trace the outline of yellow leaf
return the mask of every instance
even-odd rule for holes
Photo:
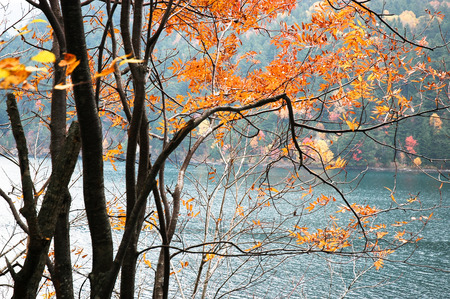
[[[26,80],[27,78],[30,74],[30,72],[29,72],[24,69],[20,70],[18,70],[13,72],[14,76],[12,80],[11,81],[15,84],[19,84]]]
[[[259,247],[261,247],[262,243],[258,241],[254,246],[250,248],[245,250],[246,251],[248,252]]]
[[[52,52],[44,50],[44,51],[39,52],[38,54],[31,58],[32,60],[43,63],[50,63],[54,62],[56,58],[54,54]]]
[[[346,122],[349,127],[352,131],[355,131],[356,127],[357,129],[358,123],[356,122],[351,121],[353,122],[351,122],[347,120],[346,121]]]
[[[344,168],[346,165],[346,160],[345,160],[340,157],[338,157],[334,165],[331,164],[326,167],[325,170],[340,168]]]
[[[70,75],[79,64],[80,62],[81,61],[77,60],[76,61],[69,65],[66,70],[66,75]]]
[[[94,76],[94,78],[106,76],[107,75],[114,72],[114,70],[115,66],[118,61],[127,57],[130,56],[129,53],[128,55],[124,55],[119,57],[116,57],[111,63],[109,67],[105,69],[100,73],[96,73]]]
[[[10,72],[9,71],[4,69],[0,69],[0,79],[4,78],[10,75]]]
[[[14,70],[9,70],[9,73],[5,78],[0,84],[0,88],[4,89],[8,88],[13,84],[17,85],[23,83],[27,78],[30,74],[30,72],[26,71],[24,66],[19,66],[14,68]]]
[[[26,34],[30,32],[31,32],[31,30],[27,30],[22,32],[21,32],[17,35],[20,36],[25,35]]]
[[[31,23],[48,23],[48,22],[42,19],[36,19],[30,22]]]
[[[127,59],[123,60],[119,63],[119,66],[121,66],[126,63],[142,63],[143,61],[143,60],[132,58],[131,59]]]
[[[381,239],[382,238],[389,233],[387,232],[378,232],[376,233],[377,239]]]
[[[147,260],[144,260],[144,262],[150,269],[152,267],[151,262]]]
[[[215,255],[213,254],[208,254],[210,253],[206,254],[204,261],[205,262],[206,262],[214,258]]]
[[[67,89],[73,86],[73,84],[69,83],[71,84],[59,84],[54,86],[54,89],[61,90]]]
[[[420,166],[422,163],[421,159],[418,157],[416,157],[413,161],[415,165]]]
[[[315,205],[311,203],[310,204],[306,209],[311,212],[315,207]]]

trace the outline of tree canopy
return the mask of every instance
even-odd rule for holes
[[[415,250],[404,244],[420,244],[420,234],[442,203],[439,198],[432,206],[423,207],[419,197],[396,198],[395,188],[389,190],[392,203],[384,208],[365,202],[349,202],[345,189],[347,184],[359,181],[369,166],[405,167],[425,171],[443,185],[448,183],[448,144],[449,76],[445,63],[448,52],[442,29],[444,1],[433,1],[423,15],[382,6],[379,1],[329,0],[305,5],[292,0],[225,1],[221,0],[117,1],[26,0],[43,15],[18,30],[15,39],[3,32],[0,86],[5,92],[9,123],[0,128],[10,141],[2,155],[16,162],[21,172],[21,181],[9,194],[0,188],[0,194],[7,203],[24,240],[13,237],[3,246],[9,253],[2,276],[8,275],[13,298],[35,298],[38,293],[59,298],[74,298],[78,292],[96,298],[134,298],[140,295],[139,273],[151,275],[153,283],[142,292],[155,298],[184,295],[193,297],[220,296],[211,279],[214,272],[229,266],[228,281],[241,272],[255,276],[247,284],[252,285],[282,263],[301,255],[328,255],[345,264],[361,258],[367,264],[361,274],[373,269],[380,271],[395,250]],[[48,140],[40,143],[51,162],[52,173],[39,181],[33,180],[29,157],[32,143],[40,138],[27,133],[27,121],[42,129]],[[71,180],[81,150],[83,213],[72,211]],[[123,184],[111,197],[105,187],[104,163],[112,163],[115,170],[124,159]],[[85,222],[90,236],[89,248],[77,248],[73,227]],[[80,255],[89,260],[89,269],[78,269],[71,259]],[[441,42],[431,45],[426,33],[440,32]],[[192,288],[185,290],[177,278],[184,275]],[[354,166],[362,171],[353,178],[346,171]],[[74,275],[84,276],[90,283],[74,283]],[[18,42],[30,51],[10,50]],[[196,190],[185,190],[185,180],[190,180]],[[195,166],[204,176],[188,175]],[[175,170],[176,182],[166,183]],[[220,295],[239,292],[241,286]],[[195,242],[184,235],[196,233]],[[237,268],[228,265],[238,259]],[[399,23],[409,30],[399,30]],[[190,267],[194,274],[184,274]]]

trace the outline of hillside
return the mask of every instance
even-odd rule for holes
[[[433,159],[443,156],[443,151],[450,147],[450,126],[447,114],[440,118],[424,114],[422,118],[409,121],[399,129],[394,126],[381,128],[371,135],[367,134],[365,138],[352,140],[350,136],[344,138],[334,135],[315,135],[310,138],[325,139],[327,148],[336,156],[341,155],[358,166],[391,167],[394,160],[408,167],[414,166],[414,162],[408,158],[407,153],[417,153],[423,166],[428,164],[426,157]],[[386,15],[384,19],[391,27],[397,29],[412,41],[422,40],[424,44],[436,49],[426,52],[426,56],[437,66],[445,68],[450,58],[448,48],[444,46],[446,40],[450,39],[450,1],[440,1],[398,0],[394,1],[372,0],[366,4],[375,11],[384,11]],[[270,30],[276,30],[282,22],[288,25],[295,20],[308,20],[314,10],[315,1],[301,1],[291,15],[279,15],[278,21],[267,25],[266,31],[256,29],[254,33],[238,37],[246,42],[238,51],[243,54],[249,51],[257,52],[254,58],[260,63],[243,62],[239,65],[244,72],[266,67],[277,53],[277,49],[271,42]],[[44,92],[39,101],[22,100],[20,104],[27,122],[26,126],[27,134],[34,139],[32,152],[39,156],[48,154],[42,148],[48,148],[49,133],[45,121],[49,114],[49,101]],[[30,33],[11,38],[1,47],[0,56],[5,57],[11,54],[19,53],[25,61],[39,50],[32,47],[36,39],[33,35],[41,37],[40,47],[49,49],[50,45],[45,40],[47,25],[43,23],[29,24]],[[158,46],[157,52],[163,62],[160,66],[161,73],[169,75],[168,67],[171,63],[171,59],[165,60],[165,56],[171,53],[178,52],[190,56],[186,40],[175,34],[164,36]],[[3,90],[0,105],[0,144],[2,153],[14,149],[14,141],[8,129],[8,120],[5,109]],[[187,84],[174,79],[166,82],[165,92],[173,96],[186,94],[188,90]],[[105,142],[105,147],[121,142],[126,134],[119,125],[109,130]],[[315,126],[326,125],[328,121],[340,117],[342,111],[324,111],[321,119],[316,122]],[[92,23],[88,31],[88,48],[98,43],[101,37],[96,29],[96,24]],[[380,143],[389,143],[393,136],[404,152],[380,150]],[[400,91],[406,98],[423,96],[420,90],[416,90],[413,86],[403,85]],[[207,156],[211,159],[219,159],[219,151],[207,147],[199,151],[199,156]],[[265,130],[271,131],[271,124],[283,122],[282,116],[273,115],[274,120],[263,125]],[[441,22],[430,18],[430,12],[438,11],[447,16]],[[162,146],[160,142],[154,140],[154,150]],[[270,139],[266,143],[262,140],[259,146],[268,146]],[[105,117],[105,124],[111,124],[111,120]],[[421,106],[412,109],[425,109],[431,107]],[[31,111],[38,111],[39,118]],[[442,168],[449,168],[449,165],[442,164]],[[383,97],[381,90],[377,96]],[[321,78],[317,78],[318,86]],[[86,7],[86,14],[90,12]],[[49,87],[52,82],[47,82]],[[155,129],[153,133],[158,133]]]

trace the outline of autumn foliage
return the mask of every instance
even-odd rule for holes
[[[449,72],[434,67],[427,53],[431,48],[424,37],[411,39],[389,25],[389,20],[364,1],[324,0],[311,6],[309,20],[291,20],[290,15],[296,13],[297,1],[286,0],[232,1],[214,0],[133,2],[119,1],[46,1],[32,2],[47,18],[38,22],[49,26],[46,35],[28,37],[47,50],[40,50],[27,61],[12,53],[0,61],[0,87],[10,93],[8,108],[25,101],[45,102],[37,113],[53,135],[62,134],[62,139],[49,142],[52,164],[56,170],[66,141],[66,125],[74,122],[81,141],[84,205],[81,220],[71,218],[69,189],[61,188],[55,199],[43,197],[52,190],[29,185],[30,196],[23,196],[24,206],[31,205],[21,226],[19,212],[23,199],[15,201],[2,192],[23,232],[31,239],[27,254],[19,254],[26,266],[17,271],[9,266],[15,298],[21,298],[20,287],[27,286],[27,296],[37,293],[43,279],[51,294],[63,298],[64,289],[73,297],[76,287],[96,298],[110,298],[115,291],[123,298],[133,298],[141,289],[157,298],[167,298],[170,292],[190,292],[193,297],[217,291],[210,279],[215,272],[227,267],[228,261],[239,259],[239,268],[251,263],[253,258],[269,263],[278,256],[298,257],[307,253],[365,260],[367,269],[381,270],[391,254],[419,241],[419,235],[433,215],[422,209],[418,198],[396,198],[395,191],[389,189],[390,207],[378,207],[369,202],[350,202],[344,189],[346,182],[360,179],[347,177],[347,170],[354,162],[365,163],[363,141],[371,141],[394,152],[394,162],[420,168],[423,162],[434,160],[420,153],[416,135],[397,137],[397,129],[412,120],[425,116],[434,131],[445,130],[443,120],[449,107],[448,86]],[[90,229],[90,248],[81,249],[63,238],[70,234],[69,217],[72,224],[81,223]],[[122,188],[110,197],[104,186],[103,163],[111,163],[116,171],[123,171]],[[47,225],[48,234],[43,240],[38,203],[51,202],[63,207]],[[398,214],[388,220],[379,216],[397,210],[421,212],[420,220]],[[71,267],[70,256],[91,261],[89,270]],[[90,280],[90,287],[73,284],[73,272]],[[138,272],[151,276],[150,287],[138,285]],[[438,12],[428,12],[430,22],[441,22],[444,16]],[[185,272],[190,289],[185,290],[176,283]],[[417,27],[412,15],[400,15],[402,22]],[[176,170],[176,180],[168,182],[168,163]],[[61,257],[71,269],[58,272]],[[192,182],[195,190],[183,190],[187,179]],[[271,178],[281,168],[285,170],[280,180]],[[268,49],[251,49],[266,40]],[[19,147],[18,131],[11,119],[15,139]],[[197,166],[204,175],[189,175]],[[19,33],[25,41],[32,31]],[[196,238],[183,237],[195,230]],[[25,174],[25,159],[19,165]],[[263,52],[272,48],[272,55]]]

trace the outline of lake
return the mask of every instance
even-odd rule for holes
[[[441,185],[425,174],[413,172],[368,171],[356,189],[346,196],[349,201],[384,208],[394,206],[388,189],[396,188],[395,199],[399,202],[417,196],[423,208],[430,208],[438,204],[446,207],[424,212],[411,212],[397,211],[379,216],[388,222],[393,217],[410,220],[434,213],[426,228],[417,236],[424,238],[415,245],[407,244],[388,258],[401,262],[386,263],[378,272],[373,268],[366,270],[374,261],[370,259],[351,259],[320,254],[305,254],[293,256],[276,256],[269,263],[265,258],[251,257],[238,257],[227,259],[213,258],[210,263],[221,266],[212,273],[206,298],[338,298],[344,295],[348,298],[447,298],[450,293],[450,236],[449,185]],[[282,221],[282,226],[255,230],[246,229],[252,222],[240,223],[235,209],[237,205],[247,207],[249,200],[237,202],[236,198],[243,198],[254,193],[244,193],[248,184],[241,179],[241,188],[215,188],[223,169],[220,165],[209,168],[191,167],[191,176],[186,182],[184,200],[194,198],[192,211],[201,213],[196,217],[188,217],[186,208],[182,208],[180,222],[184,228],[177,233],[172,244],[176,247],[185,247],[200,243],[203,239],[213,240],[214,234],[247,244],[251,247],[252,242],[267,240],[269,232],[273,232],[272,238],[278,237],[275,233],[292,229],[295,223],[320,227],[323,220],[320,213],[312,214],[292,215],[299,198],[304,192],[290,192],[279,198],[274,197],[269,208],[257,212],[258,219],[265,223]],[[76,174],[71,190],[73,198],[71,217],[74,223],[71,236],[74,243],[74,260],[80,273],[89,272],[89,257],[81,259],[82,255],[89,254],[89,237],[82,210],[81,181]],[[199,263],[199,255],[187,255],[179,254],[173,260],[175,269],[179,272],[171,280],[172,297],[181,298],[179,284],[186,298],[191,295]],[[124,163],[117,161],[115,172],[109,163],[105,164],[106,187],[108,200],[119,204],[123,199],[124,188],[123,179]],[[13,220],[5,201],[0,200],[1,255],[6,249],[5,244],[19,240],[22,236],[13,224]],[[19,171],[6,158],[0,158],[0,186],[5,192],[15,194],[8,180],[19,182]],[[150,298],[152,270],[140,274],[138,290],[141,298]],[[33,177],[40,186],[43,182],[43,177],[49,173],[48,163],[33,159],[34,168],[45,174]],[[143,233],[140,248],[145,249],[155,242],[155,230],[148,229]],[[175,168],[169,165],[166,172],[165,184],[173,188],[177,173]],[[287,171],[274,169],[270,177],[272,182],[283,179]],[[1,286],[9,277],[0,277],[0,295],[6,297],[10,294],[7,287]],[[313,198],[321,193],[337,196],[334,192],[322,187],[315,187]],[[226,235],[232,225],[246,232],[239,236]],[[208,236],[204,236],[206,210],[211,214]],[[216,226],[221,203],[225,203],[221,216],[229,221]],[[75,284],[80,286],[85,279],[82,275],[77,275]],[[279,236],[279,244],[287,244],[286,236]],[[145,256],[151,260],[155,255],[150,250]],[[357,175],[356,171],[348,171],[349,179]],[[213,169],[217,172],[214,181],[210,177]],[[350,191],[354,184],[343,187],[345,191]],[[198,191],[202,186],[205,197],[200,196]],[[182,269],[179,261],[190,263]],[[4,267],[5,262],[3,257],[0,262],[0,268]],[[343,203],[337,197],[336,208]],[[120,232],[115,232],[114,238],[120,239]],[[206,203],[214,206],[209,211]],[[229,292],[237,288],[243,288],[238,291]],[[247,287],[250,282],[255,287]],[[397,182],[393,186],[394,176]],[[156,265],[156,261],[152,260],[152,265]],[[84,254],[77,254],[81,249]]]

